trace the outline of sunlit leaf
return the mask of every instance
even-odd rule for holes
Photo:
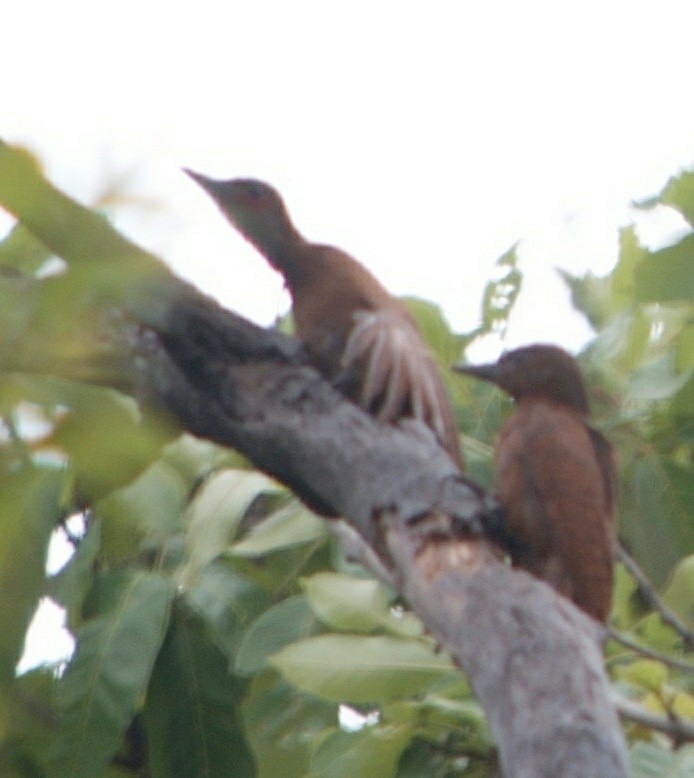
[[[682,559],[674,570],[664,594],[665,602],[694,627],[694,554]]]
[[[34,236],[21,224],[16,224],[11,231],[0,243],[0,268],[11,268],[21,273],[30,275],[42,268],[48,259],[52,256],[52,252],[39,240]]]
[[[392,594],[384,585],[374,579],[362,579],[330,572],[323,572],[302,580],[302,584],[312,608],[318,617],[327,625],[339,630],[365,632],[381,629],[403,636],[415,637],[422,634],[423,628],[419,620],[405,613],[399,617],[393,613],[391,606]]]
[[[330,700],[348,702],[375,702],[423,692],[433,683],[454,670],[449,658],[416,640],[403,640],[387,636],[363,637],[344,635],[323,635],[306,639],[288,646],[270,658],[270,663],[279,669],[288,680],[302,690],[316,694]]]
[[[635,301],[635,275],[636,269],[648,255],[648,251],[639,243],[635,228],[630,226],[620,229],[620,250],[618,263],[612,273],[612,286],[613,310],[616,311],[629,306]]]
[[[670,178],[658,199],[662,204],[671,206],[675,208],[686,218],[690,225],[694,226],[694,171],[684,171],[678,175]]]
[[[234,556],[256,557],[315,541],[326,536],[324,522],[297,500],[293,501],[277,510],[254,527],[246,537],[231,546],[229,553]]]
[[[188,561],[181,575],[182,584],[186,585],[192,582],[201,569],[225,550],[234,538],[239,524],[250,505],[261,492],[278,490],[278,485],[268,477],[255,471],[232,470],[222,470],[211,475],[199,490],[187,511],[188,526],[186,544],[188,552]]]
[[[158,456],[162,446],[170,439],[174,431],[163,424],[143,420],[132,402],[114,392],[85,386],[74,387],[65,399],[69,409],[58,423],[55,431],[46,443],[61,449],[69,454],[80,498],[92,502],[116,488],[125,485],[143,470]]]
[[[518,266],[517,244],[515,244],[496,261],[495,265],[497,269],[495,278],[487,282],[483,294],[481,309],[481,322],[479,326],[463,336],[461,341],[464,347],[473,341],[492,333],[503,336],[506,330],[509,319],[521,289],[523,276]]]
[[[182,434],[179,438],[165,447],[162,457],[167,463],[176,469],[188,480],[192,482],[208,475],[213,471],[224,468],[231,469],[241,469],[244,464],[246,470],[250,467],[245,459],[237,452],[208,441],[196,438],[188,434]]]
[[[446,368],[458,358],[461,346],[460,338],[453,333],[440,307],[429,301],[414,297],[402,298],[415,318],[419,328],[426,342],[442,366]]]
[[[45,180],[34,162],[26,152],[0,141],[0,204],[16,216],[27,229],[52,252],[63,258],[73,266],[64,279],[65,290],[74,282],[73,290],[77,299],[86,287],[90,288],[92,299],[126,303],[152,322],[160,322],[168,310],[167,285],[170,274],[157,259],[122,236],[99,214],[75,202]]]
[[[606,324],[611,314],[611,279],[607,277],[598,277],[589,271],[581,277],[572,274],[562,269],[558,269],[559,274],[565,282],[570,290],[573,307],[585,315],[593,328],[597,330]]]
[[[642,659],[631,663],[628,667],[620,669],[619,676],[638,688],[651,692],[659,693],[665,684],[668,678],[668,671],[664,664],[654,660]]]
[[[379,726],[366,727],[360,731],[351,733],[336,729],[321,741],[311,760],[311,774],[325,778],[351,778],[355,776],[373,775],[385,778],[396,775],[399,758],[413,736],[413,727],[401,725],[383,725]]]
[[[690,778],[694,772],[694,745],[685,745],[676,751],[672,751],[655,744],[641,741],[636,743],[630,750],[630,756],[633,773],[633,778]]]
[[[652,253],[634,269],[635,292],[634,299],[639,302],[665,302],[681,300],[690,301],[694,298],[694,235],[688,235],[676,244]]]

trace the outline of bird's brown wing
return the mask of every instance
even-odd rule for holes
[[[457,426],[450,402],[432,357],[413,323],[398,311],[384,310],[360,310],[353,314],[353,325],[347,337],[341,360],[342,378],[345,385],[351,385],[350,395],[362,407],[382,422],[391,423],[402,417],[415,418],[430,427],[442,445],[459,465],[461,464]]]

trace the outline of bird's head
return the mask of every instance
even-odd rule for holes
[[[285,245],[298,235],[292,224],[280,195],[272,186],[259,180],[242,178],[227,180],[215,180],[184,168],[185,172],[209,194],[229,221],[240,233],[263,253],[275,267],[277,255]]]
[[[575,409],[584,414],[588,414],[588,402],[586,390],[578,364],[572,356],[562,349],[552,345],[537,344],[509,351],[503,354],[496,363],[477,365],[456,365],[453,369],[457,372],[492,382],[508,393],[516,400],[532,397],[552,400]]]

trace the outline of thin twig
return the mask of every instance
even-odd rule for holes
[[[671,737],[679,744],[686,742],[694,742],[694,724],[673,716],[662,716],[651,712],[613,691],[612,696],[613,703],[619,714],[625,719],[663,733]]]
[[[645,657],[659,661],[666,665],[685,672],[694,673],[694,664],[643,645],[611,627],[608,627],[608,633],[610,638],[627,648]]]
[[[617,551],[617,557],[637,582],[640,592],[653,609],[657,611],[662,621],[676,631],[684,641],[686,650],[694,650],[694,630],[688,627],[676,613],[666,605],[656,591],[652,583],[634,559],[624,548],[622,544],[618,544]]]

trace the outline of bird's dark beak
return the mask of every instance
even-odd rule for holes
[[[496,383],[498,376],[498,363],[490,363],[488,364],[474,365],[462,364],[454,365],[451,369],[455,372],[471,376],[494,383]]]
[[[182,168],[183,172],[187,174],[191,178],[209,194],[213,199],[218,200],[220,195],[223,182],[207,177],[188,168]]]

